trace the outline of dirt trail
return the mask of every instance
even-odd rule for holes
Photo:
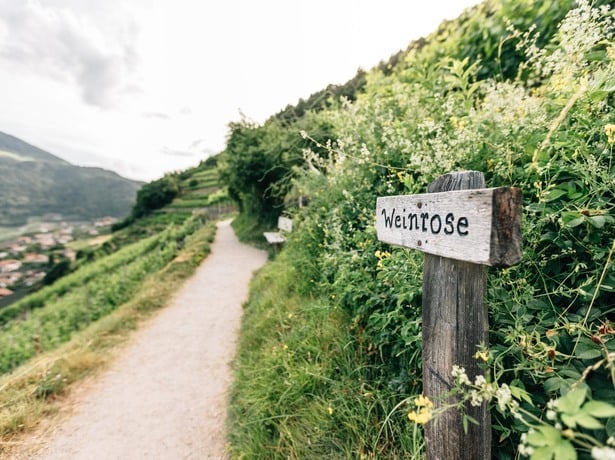
[[[224,459],[227,391],[231,378],[229,363],[233,358],[243,303],[247,297],[249,281],[254,271],[265,263],[267,254],[238,242],[227,220],[219,224],[217,235],[210,254],[194,275],[178,292],[172,304],[160,312],[141,330],[110,369],[92,383],[83,394],[77,397],[75,413],[45,440],[39,440],[43,446],[35,456],[20,457],[49,460],[144,459]]]

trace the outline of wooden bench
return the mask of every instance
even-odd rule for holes
[[[263,234],[268,243],[277,247],[282,244],[286,241],[285,234],[292,232],[292,219],[282,216],[278,218],[278,232],[264,232]]]

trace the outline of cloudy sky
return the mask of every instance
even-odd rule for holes
[[[241,112],[259,123],[289,104],[293,104],[332,83],[339,84],[351,79],[359,67],[367,70],[407,46],[410,41],[433,31],[443,19],[452,19],[479,0],[234,0],[214,1],[192,0],[0,0],[0,131],[19,137],[76,164],[106,167],[132,179],[153,180],[167,172],[193,166],[208,155],[223,150],[229,122],[238,120]]]

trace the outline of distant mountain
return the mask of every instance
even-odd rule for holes
[[[54,163],[68,165],[69,163],[54,155],[39,148],[27,143],[16,137],[0,132],[0,158],[3,157],[18,155],[21,159],[17,161],[41,161],[47,163]]]
[[[51,213],[60,214],[67,219],[90,219],[106,216],[124,217],[129,213],[136,197],[136,192],[142,184],[122,177],[113,172],[99,168],[75,166],[60,158],[10,135],[0,132],[0,226],[24,225],[29,217],[36,217]]]

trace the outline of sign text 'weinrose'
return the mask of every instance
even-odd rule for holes
[[[507,254],[501,254],[502,242],[515,239],[520,232],[521,223],[520,218],[521,195],[519,189],[503,187],[487,189],[461,190],[426,194],[378,197],[376,209],[376,227],[379,240],[395,245],[417,249],[427,253],[484,265],[508,265],[519,261],[514,259],[520,256],[520,247],[517,253],[510,253],[510,245],[506,244]]]

